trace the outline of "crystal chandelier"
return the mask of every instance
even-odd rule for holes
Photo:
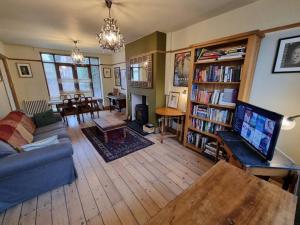
[[[112,0],[105,0],[107,8],[109,9],[109,17],[104,19],[104,26],[103,24],[99,34],[97,34],[97,38],[100,46],[102,49],[107,50],[113,51],[115,52],[120,50],[124,45],[124,40],[123,36],[120,32],[120,30],[117,24],[117,20],[113,18],[111,18],[110,12],[112,4]]]
[[[73,50],[72,49],[71,57],[73,61],[75,64],[79,64],[83,62],[84,61],[84,57],[82,53],[78,47],[77,46],[78,41],[73,41],[75,46]]]

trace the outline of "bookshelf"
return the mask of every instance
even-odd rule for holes
[[[192,60],[189,78],[188,97],[188,102],[186,112],[186,117],[184,139],[184,145],[210,159],[215,159],[216,140],[217,136],[215,131],[231,129],[232,125],[232,119],[235,108],[236,99],[247,102],[250,94],[254,73],[255,66],[261,39],[263,36],[258,30],[231,36],[210,41],[192,46],[192,52],[191,56]]]

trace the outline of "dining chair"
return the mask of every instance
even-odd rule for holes
[[[92,97],[84,97],[80,98],[78,103],[77,105],[77,109],[78,115],[82,114],[83,123],[84,121],[84,114],[86,113],[90,113],[92,119],[93,117],[93,112],[92,101]]]
[[[64,99],[62,105],[62,107],[60,113],[65,123],[66,121],[68,126],[68,116],[73,115],[77,117],[78,122],[80,122],[78,115],[77,109],[74,105],[74,103],[72,99]]]

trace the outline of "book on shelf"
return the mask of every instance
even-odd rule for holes
[[[225,88],[227,89],[224,89],[220,96],[219,103],[221,105],[231,106],[235,106],[236,105],[237,97],[238,92],[237,89],[231,89]]]
[[[215,89],[217,90],[210,90],[200,89],[199,85],[195,84],[193,84],[191,94],[191,100],[194,101],[198,102],[202,104],[216,104],[228,106],[235,106],[235,104],[237,99],[238,89],[226,88],[222,90]]]
[[[195,71],[194,78],[194,82],[239,82],[240,80],[241,67],[240,65],[234,66],[212,65],[211,65],[204,68],[196,68]]]
[[[210,122],[195,118],[191,118],[190,124],[192,128],[196,129],[200,131],[209,133],[214,134],[217,132],[215,131],[221,131],[225,130],[225,127],[221,125]]]
[[[218,122],[229,124],[231,124],[233,113],[229,110],[223,109],[209,108],[199,105],[193,105],[192,108],[192,115],[205,119],[209,119],[213,121]]]
[[[201,149],[205,149],[204,148],[209,139],[207,138],[209,137],[206,137],[200,134],[195,132],[189,131],[187,134],[187,143],[193,145],[197,148]]]
[[[246,47],[244,46],[235,46],[237,47],[233,47],[226,49],[217,49],[211,50],[203,48],[200,48],[196,49],[195,54],[195,58],[196,62],[212,62],[216,60],[234,59],[239,58],[243,58],[245,54],[246,50]],[[209,61],[202,61],[204,60],[211,60]]]

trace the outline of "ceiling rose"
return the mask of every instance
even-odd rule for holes
[[[78,47],[77,48],[77,43],[80,42],[76,40],[74,41],[73,41],[75,46],[73,50],[72,49],[71,57],[73,61],[75,64],[79,64],[83,62],[84,61],[84,57],[82,53]]]
[[[104,25],[102,25],[101,30],[99,34],[97,34],[97,37],[100,47],[104,50],[114,51],[115,52],[120,50],[124,45],[124,40],[123,36],[120,32],[120,30],[117,24],[117,20],[111,17],[110,10],[111,10],[112,2],[111,0],[105,0],[106,5],[109,10],[109,17],[104,19]]]

